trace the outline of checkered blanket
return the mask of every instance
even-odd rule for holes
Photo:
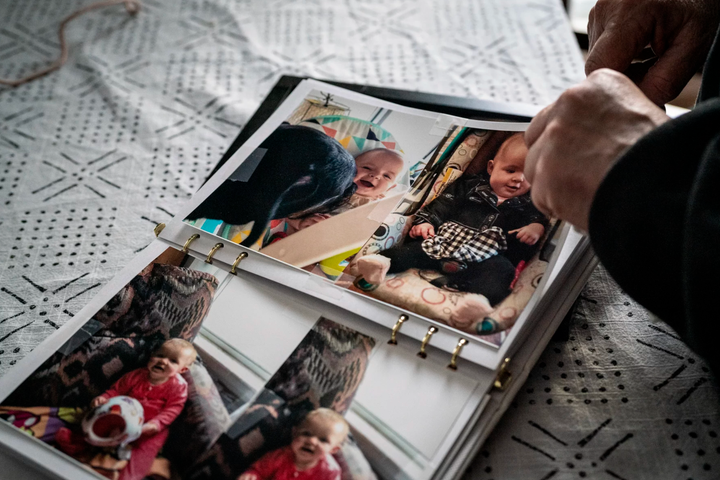
[[[507,249],[507,243],[504,233],[499,227],[493,226],[482,231],[465,226],[455,222],[446,222],[441,225],[436,235],[423,241],[421,246],[428,256],[436,260],[447,259],[453,259],[465,262],[480,262],[497,254]]]

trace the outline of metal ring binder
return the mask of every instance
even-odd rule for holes
[[[212,258],[216,251],[224,247],[224,243],[216,243],[210,251],[207,256],[205,263],[212,264]]]
[[[185,243],[182,250],[185,253],[187,253],[189,249],[190,244],[195,240],[201,237],[200,236],[199,234],[192,234]]]
[[[245,252],[241,252],[236,258],[230,269],[230,273],[234,275],[238,275],[237,274],[236,268],[238,265],[243,259],[248,257],[248,254]]]
[[[511,358],[505,358],[499,370],[493,385],[495,388],[501,391],[504,391],[512,380],[512,373],[507,369]]]
[[[166,226],[164,223],[160,223],[156,225],[153,231],[156,237],[159,237],[160,234],[165,227]]]
[[[464,338],[460,338],[452,354],[450,363],[447,367],[452,370],[457,370],[457,360],[462,349],[469,341]]]
[[[400,329],[403,323],[408,320],[408,316],[403,314],[399,316],[399,317],[392,329],[391,336],[390,340],[386,343],[393,345],[397,345],[397,341],[396,336]]]
[[[430,340],[433,334],[438,331],[438,327],[430,326],[422,341],[420,350],[417,355],[423,359],[427,357],[426,351],[426,347]]]

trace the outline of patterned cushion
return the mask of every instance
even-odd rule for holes
[[[95,315],[94,319],[102,323],[105,327],[98,331],[97,335],[131,337],[140,335],[144,337],[160,332],[164,338],[177,337],[192,340],[196,335],[211,303],[218,281],[210,274],[170,265],[151,264],[129,283]]]
[[[91,337],[84,342],[73,352],[67,356],[62,352],[56,352],[30,377],[3,402],[7,405],[28,406],[48,405],[46,406],[86,407],[93,398],[106,390],[125,373],[141,366],[142,360],[137,353],[140,349],[136,338],[121,338]]]
[[[179,337],[191,341],[197,333],[208,310],[217,285],[217,280],[209,274],[170,265],[151,264],[136,276],[117,294],[80,330],[36,370],[4,403],[22,406],[37,406],[39,401],[52,406],[73,406],[84,405],[111,386],[122,374],[144,365],[152,352],[168,338]]]
[[[176,471],[185,471],[208,449],[213,445],[230,424],[230,417],[222,402],[220,395],[205,366],[196,361],[183,376],[188,383],[188,399],[182,412],[171,428],[171,431],[162,453],[169,458],[173,459],[173,466]]]

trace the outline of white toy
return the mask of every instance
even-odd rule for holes
[[[118,396],[110,399],[104,404],[97,407],[90,411],[82,421],[82,426],[87,443],[99,447],[118,447],[117,451],[119,459],[126,460],[130,459],[131,449],[127,446],[141,436],[144,422],[144,409],[138,400],[125,396]]]

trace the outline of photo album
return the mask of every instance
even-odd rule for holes
[[[231,480],[291,479],[458,479],[507,407],[579,293],[596,262],[586,237],[567,225],[536,210],[530,198],[531,187],[524,175],[526,149],[523,134],[529,122],[497,102],[468,119],[451,109],[419,109],[310,79],[276,88],[233,145],[219,168],[170,223],[155,228],[156,238],[75,317],[0,379],[0,446],[56,478]]]

